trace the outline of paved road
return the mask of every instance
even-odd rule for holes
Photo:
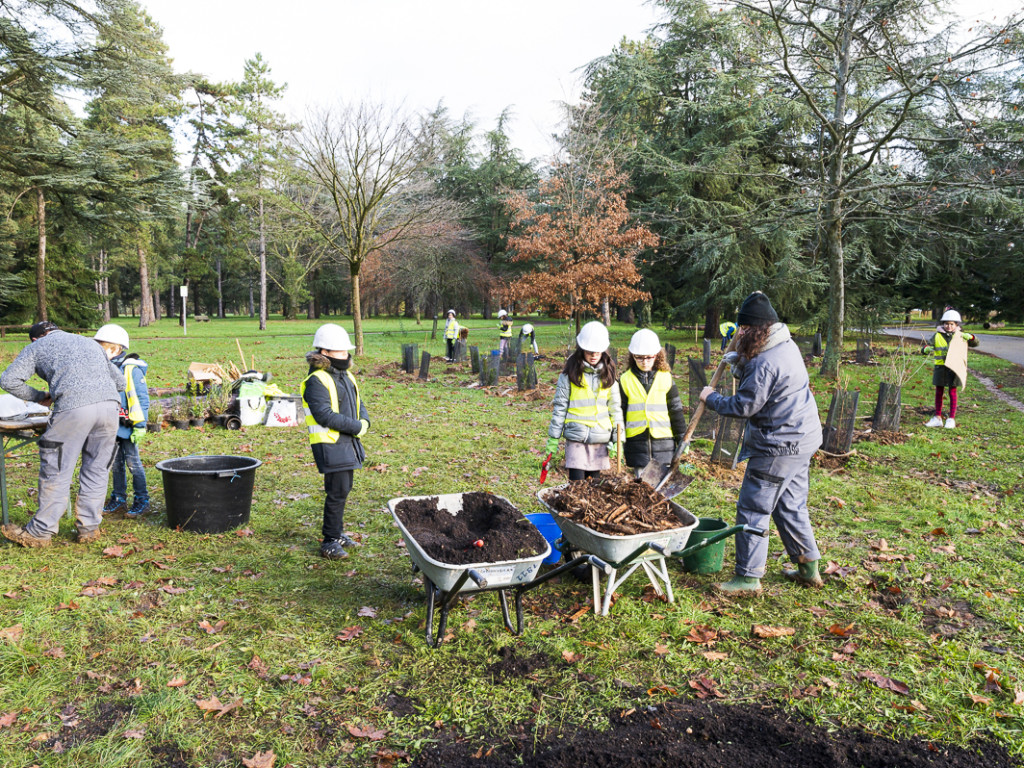
[[[1024,337],[1018,337],[989,334],[977,334],[980,343],[979,347],[972,351],[982,351],[1020,366],[1024,367]],[[933,332],[933,328],[920,327],[902,329],[898,328],[889,328],[883,329],[886,334],[897,336],[903,335],[908,338],[920,340],[925,338]]]

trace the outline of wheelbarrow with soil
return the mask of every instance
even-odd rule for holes
[[[655,493],[645,484],[619,478],[595,478],[575,484],[568,484],[541,490],[537,495],[542,504],[550,510],[564,537],[557,546],[575,563],[583,553],[595,555],[606,567],[591,570],[594,610],[597,615],[608,615],[614,591],[639,569],[643,570],[657,594],[664,595],[669,602],[675,602],[665,558],[688,558],[742,531],[763,536],[768,532],[741,525],[732,526],[710,536],[702,536],[700,542],[688,548],[687,542],[700,521],[684,507]],[[589,484],[596,502],[592,504],[584,484]],[[608,577],[602,595],[601,580],[602,572]]]
[[[540,566],[551,552],[550,544],[531,522],[505,498],[484,492],[431,495],[389,499],[387,505],[403,538],[415,570],[422,573],[426,596],[426,639],[429,646],[436,647],[443,642],[449,612],[457,597],[469,592],[498,591],[504,626],[518,636],[523,630],[522,596],[528,591],[585,563],[598,572],[605,572],[608,566],[592,554],[582,553],[560,566],[540,575]],[[507,593],[510,589],[514,594],[516,621],[511,620]],[[433,628],[435,610],[441,610],[436,633]]]

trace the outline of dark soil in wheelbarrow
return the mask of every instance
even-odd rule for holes
[[[544,552],[547,546],[546,540],[522,513],[506,501],[487,493],[476,492],[463,494],[463,509],[454,516],[447,511],[439,509],[436,498],[406,499],[395,505],[396,514],[416,543],[428,556],[440,562],[455,565],[491,563],[525,559],[537,556]]]
[[[751,704],[738,705],[677,700],[654,707],[639,704],[634,708],[612,712],[608,730],[571,729],[537,734],[529,724],[510,735],[493,734],[484,741],[457,739],[425,749],[412,763],[417,768],[510,768],[523,765],[535,768],[651,768],[657,765],[684,768],[900,768],[1009,768],[1022,765],[997,743],[978,743],[967,749],[915,739],[896,742],[858,729],[831,730],[774,707]]]

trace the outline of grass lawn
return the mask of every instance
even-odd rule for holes
[[[346,516],[347,527],[362,544],[346,562],[327,562],[317,557],[323,488],[302,429],[188,430],[151,434],[141,449],[158,514],[141,521],[109,521],[101,543],[70,544],[68,520],[47,551],[0,546],[0,766],[233,766],[272,750],[279,766],[402,765],[428,744],[460,734],[492,746],[526,723],[542,734],[572,724],[606,728],[609,709],[692,695],[691,681],[704,677],[729,701],[775,703],[829,725],[959,744],[986,737],[1024,756],[1024,602],[1020,587],[1024,563],[1024,416],[973,383],[962,393],[956,431],[923,429],[934,396],[927,365],[903,389],[903,442],[862,439],[848,460],[813,465],[810,505],[828,579],[822,591],[801,590],[781,579],[781,542],[774,534],[763,596],[739,599],[717,597],[711,586],[732,571],[732,543],[721,576],[694,576],[670,562],[676,601],[662,602],[637,574],[623,585],[608,618],[586,611],[591,588],[567,578],[527,593],[524,634],[517,638],[504,629],[495,594],[467,597],[451,611],[448,642],[433,650],[424,641],[425,592],[385,505],[393,497],[482,490],[505,496],[525,512],[540,511],[538,475],[554,383],[569,334],[565,324],[538,325],[540,391],[517,394],[513,380],[488,390],[472,389],[469,367],[441,363],[444,340],[428,340],[430,325],[391,319],[366,321],[366,351],[355,369],[373,423]],[[272,319],[264,335],[245,318],[189,324],[186,338],[172,320],[131,331],[134,350],[150,362],[150,387],[181,387],[191,361],[240,364],[238,347],[285,390],[296,392],[306,370],[303,358],[318,322]],[[159,460],[196,453],[259,457],[251,521],[243,530],[212,537],[173,531],[165,526]],[[699,516],[732,519],[740,474],[708,467],[709,441],[697,441],[693,457],[697,479],[678,500]],[[22,524],[34,509],[37,460],[30,449],[7,461],[12,520]],[[860,391],[860,423],[873,412],[882,365],[843,367],[843,379]],[[400,345],[411,341],[435,355],[430,383],[398,371]],[[509,651],[548,660],[525,677],[498,677],[490,671]],[[470,342],[497,346],[496,322],[470,319]],[[700,356],[692,331],[660,334],[685,354]],[[985,376],[1015,382],[1020,370],[985,357]],[[824,422],[834,384],[811,374]],[[793,633],[765,640],[752,635],[753,624],[794,629]],[[9,363],[25,341],[0,341],[0,366]],[[611,343],[622,350],[634,328],[616,324]],[[685,369],[677,358],[675,377],[685,395]],[[557,469],[548,485],[565,479]]]

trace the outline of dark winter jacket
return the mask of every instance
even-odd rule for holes
[[[687,428],[686,416],[677,387],[674,381],[667,395],[668,412],[673,438],[652,439],[649,429],[640,434],[625,439],[624,448],[624,460],[628,467],[643,469],[652,458],[666,465],[670,463],[674,449],[675,440],[681,439]],[[657,371],[642,372],[634,364],[629,369],[649,393]],[[628,395],[620,385],[620,391],[623,419],[625,420],[629,403]]]
[[[361,395],[358,413],[356,409],[357,392],[352,380],[346,373],[332,368],[329,358],[315,351],[307,354],[306,359],[309,364],[309,375],[320,369],[325,371],[333,378],[338,394],[338,413],[332,409],[330,393],[318,378],[309,378],[305,384],[304,400],[307,411],[319,425],[335,430],[341,434],[336,443],[318,443],[311,446],[318,471],[323,474],[361,468],[365,455],[362,444],[356,436],[362,429],[361,419],[369,422],[369,416]]]
[[[719,414],[749,419],[739,460],[755,456],[811,455],[822,445],[822,430],[816,402],[809,386],[809,378],[799,349],[784,325],[777,324],[766,348],[749,360],[742,359],[736,370],[739,380],[736,394],[729,397],[714,392],[705,399],[707,407]]]

